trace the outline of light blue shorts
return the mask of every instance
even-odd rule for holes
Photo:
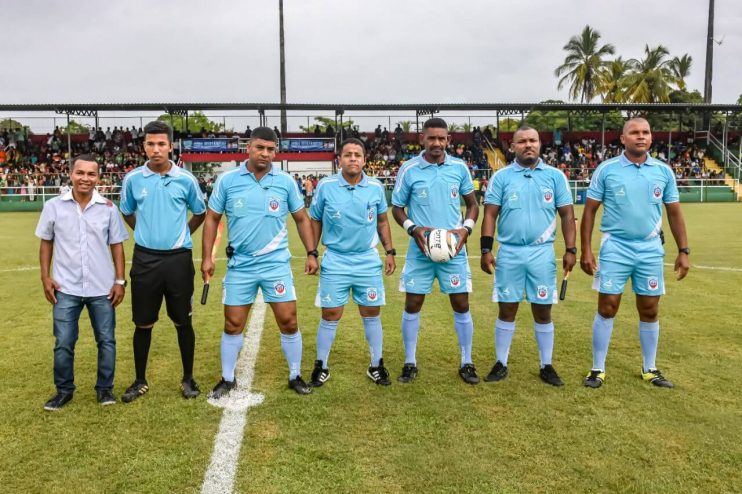
[[[645,241],[631,241],[620,239],[609,234],[604,234],[601,241],[598,268],[594,278],[592,288],[600,293],[611,294],[623,294],[628,278],[631,278],[633,292],[638,295],[649,296],[660,296],[665,294],[664,275],[664,251],[659,238]]]
[[[434,279],[437,279],[441,292],[445,294],[468,293],[472,291],[472,279],[465,248],[456,257],[445,263],[435,263],[421,253],[416,245],[411,244],[411,248],[415,249],[414,253],[408,256],[400,277],[399,292],[418,294],[427,294],[431,293]]]
[[[230,306],[236,306],[254,304],[258,288],[260,288],[265,302],[287,302],[296,300],[293,278],[289,263],[283,263],[277,264],[273,263],[265,266],[253,266],[247,269],[228,268],[223,284],[222,304]]]
[[[549,305],[558,303],[558,296],[556,284],[556,267],[553,243],[534,246],[517,246],[500,244],[497,253],[492,302],[518,303],[523,300],[524,293],[529,303]]]
[[[354,302],[360,306],[385,306],[385,291],[381,274],[374,276],[365,276],[355,277],[350,274],[327,274],[321,272],[314,306],[326,308],[343,307],[349,302],[349,292],[352,292]]]

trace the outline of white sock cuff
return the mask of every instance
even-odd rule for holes
[[[496,320],[495,326],[497,330],[498,329],[509,331],[514,331],[515,329],[515,321],[509,322],[500,320],[498,317]]]

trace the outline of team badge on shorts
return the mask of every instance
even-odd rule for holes
[[[538,285],[537,288],[537,298],[540,300],[544,300],[547,298],[548,294],[548,290],[546,286],[544,285]]]
[[[371,206],[367,208],[367,221],[369,222],[373,222],[375,216],[376,210],[376,208],[372,206]]]
[[[278,212],[280,207],[280,203],[278,199],[274,197],[273,197],[269,199],[268,206],[269,210],[273,213]]]
[[[659,287],[659,281],[657,277],[652,277],[648,278],[648,286],[649,290],[656,291]]]
[[[284,296],[286,293],[286,285],[283,280],[282,280],[275,282],[273,285],[275,293],[278,296]]]
[[[451,274],[449,277],[450,282],[450,286],[453,288],[457,288],[460,286],[461,282],[460,275],[458,274]]]
[[[544,188],[543,191],[543,198],[545,203],[552,203],[554,199],[554,194],[552,189],[550,188]]]
[[[366,291],[367,299],[369,302],[373,302],[377,301],[378,297],[378,293],[375,287],[368,287]]]
[[[661,198],[662,194],[662,189],[659,185],[655,184],[653,188],[652,194],[655,199],[657,199]]]
[[[451,199],[455,199],[454,200],[458,198],[458,193],[459,193],[457,184],[451,184],[450,187],[450,193]]]

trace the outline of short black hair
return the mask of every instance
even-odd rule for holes
[[[273,129],[268,127],[262,126],[253,129],[249,140],[259,139],[269,141],[277,142],[278,140],[277,136]]]
[[[445,120],[441,118],[437,117],[433,117],[424,122],[423,129],[436,128],[440,128],[448,130],[448,126]]]
[[[71,164],[70,171],[74,170],[76,163],[79,161],[91,162],[96,163],[96,170],[98,165],[98,164],[96,160],[93,155],[89,154],[81,154],[76,156],[72,159]]]
[[[341,156],[345,146],[351,144],[360,146],[363,152],[364,158],[366,155],[366,151],[364,143],[358,138],[351,137],[346,139],[340,144],[338,154]]]
[[[144,128],[145,138],[147,134],[166,134],[168,137],[168,141],[172,143],[173,133],[172,128],[164,122],[158,120],[147,123]]]
[[[527,125],[522,125],[517,128],[517,129],[513,134],[513,139],[518,132],[532,131],[530,130],[535,131],[539,134],[537,130]],[[540,137],[539,135],[539,139],[540,141]]]

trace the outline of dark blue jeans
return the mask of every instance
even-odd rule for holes
[[[97,381],[95,387],[96,391],[111,390],[113,386],[116,353],[115,330],[115,310],[107,296],[93,297],[80,297],[56,292],[57,302],[54,306],[53,311],[55,344],[54,351],[54,381],[58,392],[71,393],[75,391],[74,378],[74,351],[79,333],[79,320],[83,307],[87,307],[98,349]]]

